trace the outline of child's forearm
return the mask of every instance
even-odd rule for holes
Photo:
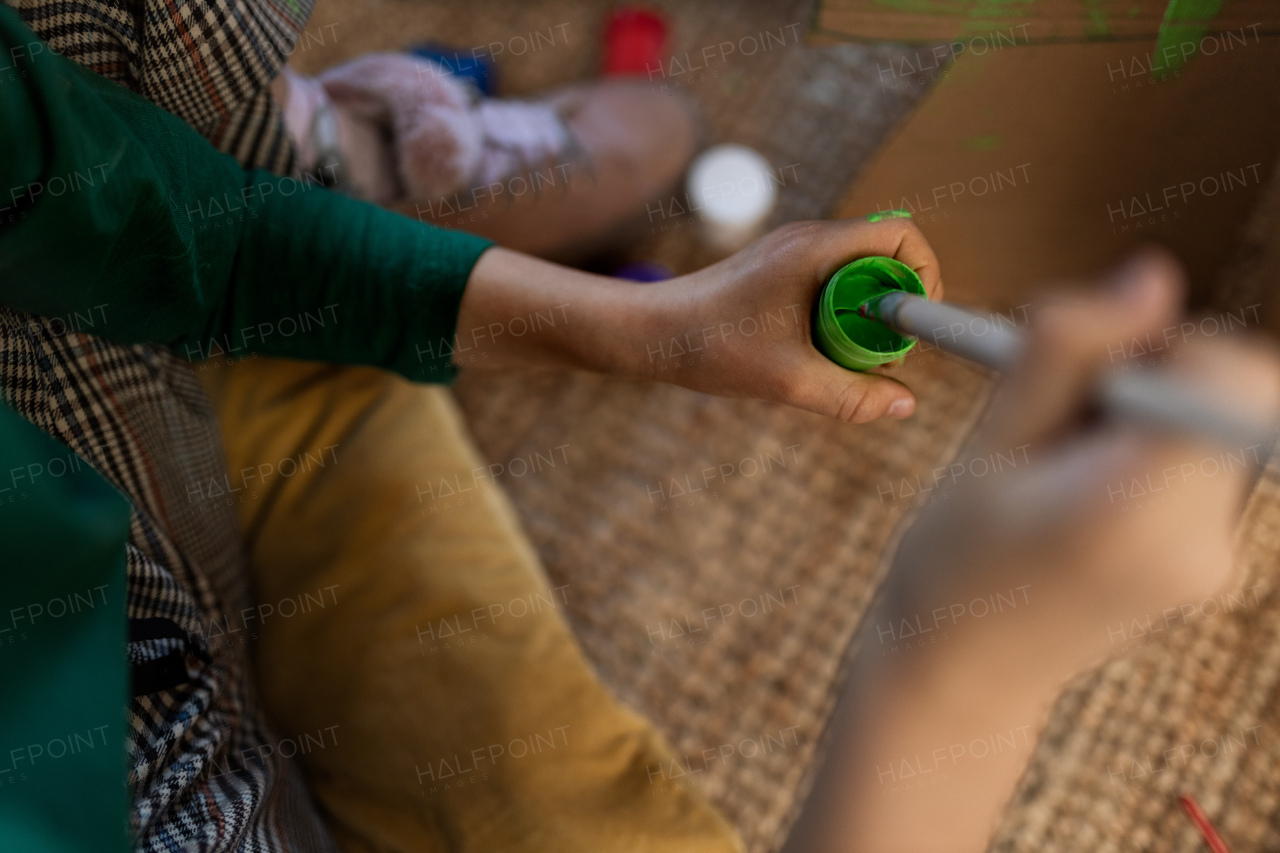
[[[500,249],[489,249],[473,267],[460,307],[454,365],[501,367],[520,365],[582,368],[630,378],[656,379],[703,392],[779,402],[861,423],[885,416],[906,417],[915,409],[911,391],[886,376],[845,370],[822,356],[811,343],[810,312],[821,286],[834,271],[852,259],[869,255],[895,256],[917,269],[934,299],[942,291],[935,259],[915,226],[902,219],[876,223],[862,221],[794,223],[769,234],[742,251],[703,270],[663,282],[640,285],[571,270]]]
[[[550,367],[584,369],[629,378],[639,376],[644,350],[642,341],[660,334],[664,313],[647,286],[564,267],[495,246],[482,255],[474,267],[463,295],[456,330],[454,365],[494,368],[519,367]]]

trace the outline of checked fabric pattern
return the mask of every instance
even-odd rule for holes
[[[242,164],[281,173],[293,171],[293,154],[279,109],[271,99],[267,86],[292,51],[315,0],[9,0],[26,22],[55,51],[135,91],[187,122],[223,151],[236,157]]]
[[[233,510],[206,499],[201,486],[226,476],[214,413],[190,366],[163,347],[119,345],[94,336],[84,318],[43,318],[0,307],[0,396],[23,416],[75,452],[126,494],[133,504],[127,567],[133,697],[128,710],[131,725],[129,782],[133,793],[132,826],[139,851],[330,851],[335,849],[295,765],[273,748],[292,733],[274,733],[263,719],[250,673],[241,608],[253,606]],[[14,5],[51,49],[142,94],[189,123],[244,165],[288,173],[294,156],[279,112],[267,90],[310,12],[311,0],[20,0]]]
[[[130,706],[129,781],[134,797],[132,823],[139,851],[323,851],[333,849],[296,766],[278,756],[279,736],[261,718],[248,664],[240,609],[252,605],[232,508],[201,497],[200,486],[223,476],[222,452],[212,410],[189,365],[160,347],[115,345],[86,334],[67,332],[64,324],[0,307],[0,391],[13,409],[72,450],[130,497],[134,509],[127,552],[128,609],[133,690]],[[45,476],[55,476],[73,461],[44,460]]]

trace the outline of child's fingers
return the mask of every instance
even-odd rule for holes
[[[933,250],[918,227],[909,219],[896,218],[883,220],[877,223],[860,223],[866,230],[858,235],[868,255],[881,255],[894,258],[912,268],[920,277],[930,299],[942,299],[943,289],[938,260]]]
[[[933,250],[918,227],[908,218],[890,218],[871,225],[877,229],[876,240],[894,241],[893,251],[876,252],[896,259],[909,266],[919,275],[931,300],[943,299],[944,292],[938,260]]]
[[[1274,348],[1259,341],[1220,339],[1202,337],[1191,339],[1181,346],[1170,370],[1207,399],[1218,401],[1223,410],[1238,412],[1260,423],[1275,423],[1280,415],[1280,366]],[[1164,442],[1163,455],[1159,462],[1162,471],[1169,472],[1176,466],[1180,481],[1201,480],[1205,491],[1216,489],[1222,499],[1214,503],[1233,517],[1256,470],[1264,464],[1271,451],[1271,446],[1256,445],[1227,447],[1185,436],[1171,437]]]
[[[914,412],[916,398],[904,384],[885,376],[847,370],[821,357],[806,360],[803,368],[780,376],[776,396],[777,401],[855,424],[867,423],[883,417],[906,418]]]
[[[1021,364],[1011,375],[994,403],[986,439],[990,445],[1017,446],[1051,440],[1078,416],[1099,375],[1134,338],[1142,339],[1175,321],[1181,297],[1181,274],[1176,264],[1166,255],[1151,253],[1134,259],[1110,276],[1110,287],[1058,297],[1038,308],[1027,331],[1027,341]]]
[[[875,256],[891,257],[911,267],[920,277],[930,298],[942,298],[943,290],[938,260],[924,236],[911,220],[898,218],[872,222],[860,218],[819,223],[795,223],[789,235],[802,243],[791,248],[803,251],[803,257],[817,262],[816,274],[820,281],[825,281],[843,265],[856,258]]]

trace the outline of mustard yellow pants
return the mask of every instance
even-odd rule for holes
[[[616,701],[592,672],[564,619],[571,589],[552,588],[505,495],[489,478],[447,388],[414,385],[379,370],[253,358],[198,368],[219,415],[231,478],[261,612],[255,654],[263,700],[282,737],[298,736],[300,763],[343,851],[476,851],[725,853],[742,850],[736,834],[697,790],[652,785],[650,770],[675,756],[648,722]]]

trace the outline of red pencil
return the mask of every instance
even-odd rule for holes
[[[1185,793],[1179,796],[1182,807],[1196,826],[1213,853],[1230,853],[1228,846],[1216,830],[1202,808],[1192,795]]]

